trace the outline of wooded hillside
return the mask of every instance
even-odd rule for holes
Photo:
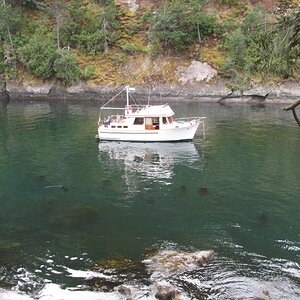
[[[294,77],[299,80],[300,72],[300,0],[207,0],[165,0],[159,1],[133,0],[129,1],[111,0],[0,0],[0,72],[2,81],[10,79],[22,80],[26,78],[46,80],[56,78],[67,86],[81,79],[94,84],[115,84],[132,83],[147,84],[154,81],[172,81],[176,75],[175,69],[187,61],[195,60],[210,63],[222,78],[229,79],[232,85],[241,86],[251,80],[261,81]],[[168,62],[159,72],[155,69],[162,57]],[[131,71],[139,65],[139,73]]]

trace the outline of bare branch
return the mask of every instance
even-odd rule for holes
[[[299,105],[300,105],[300,98],[299,100],[290,105],[290,106],[283,108],[283,110],[287,111],[292,110],[292,111],[294,118],[296,121],[299,127],[300,127],[300,122],[297,115],[295,108]]]
[[[288,111],[294,109],[299,105],[300,105],[300,98],[299,100],[290,105],[290,106],[283,108],[283,110]]]

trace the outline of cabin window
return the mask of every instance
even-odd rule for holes
[[[159,117],[156,117],[152,118],[152,121],[154,129],[159,129]]]
[[[169,123],[171,124],[173,121],[172,117],[169,117],[167,118]]]
[[[135,118],[134,123],[134,125],[143,125],[144,123],[144,118]]]
[[[111,128],[116,128],[116,126],[112,125]]]
[[[148,117],[150,118],[145,118],[145,129],[149,130],[158,129],[159,129],[159,117],[154,117],[152,118]]]
[[[166,117],[163,117],[162,120],[163,124],[167,124],[168,122]]]
[[[117,128],[122,128],[122,126],[118,125]]]
[[[128,128],[127,124],[126,126],[125,124],[124,128]]]
[[[153,117],[152,120],[153,125],[159,125],[159,118],[157,117]]]

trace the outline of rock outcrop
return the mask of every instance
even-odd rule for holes
[[[255,103],[291,103],[300,97],[300,86],[298,81],[291,80],[275,83],[268,83],[264,84],[252,83],[248,87],[244,87],[242,91],[232,91],[226,81],[219,77],[216,70],[206,63],[194,60],[184,66],[180,64],[174,68],[174,78],[175,82],[170,82],[166,81],[153,84],[143,82],[139,85],[135,85],[136,89],[136,94],[141,100],[148,99],[149,93],[152,99],[164,97],[169,97],[168,101],[180,101],[184,100],[204,102],[232,102]],[[24,80],[19,82],[14,81],[10,81],[0,84],[0,99],[40,99],[51,100],[62,99],[91,100],[103,100],[108,99],[116,94],[116,90],[120,90],[123,85],[114,85],[96,84],[82,81],[70,86],[65,86],[56,80],[44,81],[37,80],[31,81]],[[158,65],[148,66],[146,70],[135,71],[138,72],[155,72],[162,75],[165,71],[163,61]],[[166,61],[165,65],[169,65],[171,61]],[[146,66],[140,66],[141,69]]]
[[[181,252],[170,250],[159,251],[156,255],[142,261],[146,265],[147,271],[151,274],[150,279],[153,281],[155,281],[168,278],[172,276],[180,274],[185,272],[199,269],[213,259],[215,254],[213,250],[190,252]]]

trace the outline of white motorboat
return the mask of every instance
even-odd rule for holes
[[[98,134],[97,138],[101,140],[118,141],[154,142],[184,141],[193,139],[197,129],[200,124],[204,125],[204,121],[205,117],[192,117],[173,119],[174,116],[174,112],[168,104],[160,105],[139,105],[130,103],[130,97],[129,92],[136,90],[127,86],[121,92],[111,99],[100,108],[100,113],[98,123]],[[124,91],[126,91],[126,107],[114,107],[108,106],[114,99]],[[104,110],[111,112],[117,111],[119,112],[105,117]]]

